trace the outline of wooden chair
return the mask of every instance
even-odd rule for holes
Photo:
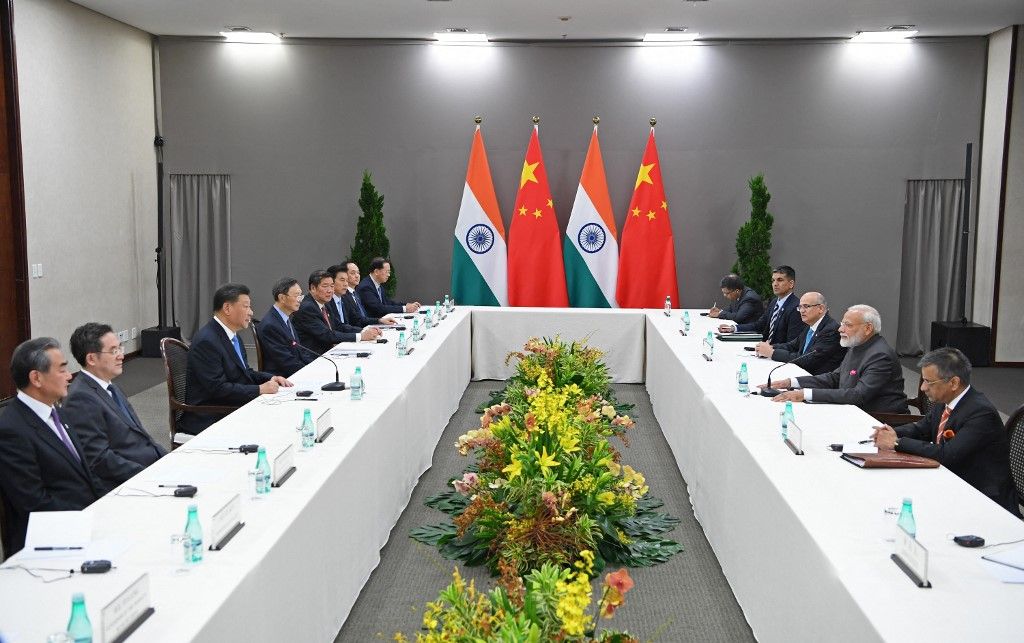
[[[1008,435],[1010,446],[1010,459],[1011,471],[1017,494],[1018,504],[1024,505],[1024,405],[1022,405],[1010,416],[1005,425]]]
[[[926,415],[935,405],[937,403],[930,401],[921,388],[921,381],[923,380],[923,376],[919,373],[919,377],[917,391],[917,396],[908,400],[910,406],[916,408],[922,415]]]
[[[238,408],[234,406],[200,405],[190,405],[186,403],[186,375],[189,346],[183,341],[172,338],[163,338],[159,344],[164,363],[168,390],[170,439],[172,450],[193,436],[187,433],[179,433],[179,423],[184,413],[189,412],[208,415],[226,415]]]
[[[259,335],[256,324],[250,324],[249,328],[252,334],[254,343],[257,362],[257,371],[263,371],[264,359],[260,336]]]

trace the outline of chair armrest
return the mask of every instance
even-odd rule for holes
[[[894,427],[912,423],[919,421],[926,416],[921,415],[878,412],[869,412],[877,421]]]

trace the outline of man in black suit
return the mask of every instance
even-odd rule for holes
[[[22,342],[13,352],[10,369],[14,383],[18,390],[16,398],[10,402],[0,416],[0,489],[3,495],[6,520],[4,527],[4,552],[10,556],[23,548],[30,513],[38,511],[72,511],[84,509],[103,494],[90,471],[84,450],[66,424],[72,418],[62,418],[56,403],[66,395],[71,376],[58,342],[53,338],[42,337]]]
[[[303,298],[301,287],[295,278],[285,277],[277,282],[271,290],[275,302],[270,308],[256,327],[261,343],[263,354],[263,368],[266,373],[288,377],[312,361],[314,357],[301,349],[298,343],[298,336],[291,322],[291,317],[298,309]]]
[[[774,397],[773,401],[816,402],[855,405],[868,412],[908,413],[902,369],[895,352],[880,335],[881,321],[877,310],[868,305],[854,305],[847,310],[840,324],[840,345],[849,349],[837,370],[815,376],[804,376],[795,379],[796,390],[784,392]],[[787,379],[770,382],[771,388],[790,388],[793,380]]]
[[[390,313],[416,312],[420,307],[420,302],[405,303],[393,300],[386,294],[383,287],[389,278],[391,273],[390,262],[383,258],[377,257],[371,260],[370,269],[370,274],[360,282],[356,289],[356,293],[368,314],[367,316],[380,318]]]
[[[309,277],[309,296],[304,298],[298,309],[292,316],[292,322],[298,334],[300,344],[321,355],[338,343],[375,340],[381,333],[380,329],[372,326],[361,329],[343,322],[339,327],[336,322],[332,322],[328,302],[331,302],[334,292],[334,280],[326,270],[316,270]]]
[[[763,341],[756,345],[755,352],[761,357],[769,358],[778,362],[787,362],[799,359],[799,365],[812,375],[817,375],[835,370],[841,363],[847,350],[840,345],[839,324],[829,315],[826,301],[823,295],[816,291],[803,294],[797,307],[804,330],[793,340],[772,344]]]
[[[83,369],[72,382],[62,408],[71,421],[71,431],[78,439],[94,476],[104,487],[104,491],[112,490],[166,454],[166,450],[155,441],[142,425],[134,409],[122,391],[112,381],[123,372],[124,350],[110,325],[90,322],[77,328],[70,338],[70,350]]]
[[[245,352],[237,333],[248,326],[252,316],[250,293],[248,287],[240,284],[225,284],[215,291],[213,303],[214,311],[213,319],[200,329],[193,337],[188,356],[186,375],[186,403],[192,405],[209,405],[240,406],[263,394],[275,394],[281,386],[289,387],[293,384],[281,376],[254,370],[249,366]],[[197,434],[219,419],[213,415],[189,412],[182,415],[181,430],[186,433]]]
[[[935,405],[922,420],[895,428],[885,425],[876,428],[874,436],[876,446],[882,450],[893,450],[934,459],[1016,516],[1020,517],[1015,488],[1010,469],[1008,436],[998,412],[986,396],[970,385],[971,365],[966,356],[955,348],[943,347],[927,353],[918,363],[921,373],[921,389]]]
[[[721,291],[724,297],[733,303],[728,311],[721,309],[716,306],[712,307],[708,313],[710,317],[733,321],[738,324],[754,323],[761,315],[764,309],[763,302],[760,296],[750,288],[746,287],[742,279],[737,274],[728,274],[721,280]]]
[[[772,287],[774,296],[764,310],[761,316],[752,322],[720,325],[718,330],[723,333],[738,332],[760,332],[764,341],[770,344],[777,344],[793,340],[805,330],[806,326],[802,321],[798,309],[798,297],[794,292],[796,275],[794,269],[786,264],[774,269],[772,276]]]
[[[369,325],[394,325],[396,321],[393,314],[387,314],[380,318],[367,316],[364,309],[357,305],[356,299],[352,294],[353,290],[349,286],[349,266],[355,266],[356,285],[358,285],[359,270],[355,263],[347,261],[331,266],[327,270],[334,280],[334,292],[331,300],[326,305],[331,315],[331,321],[336,327],[342,324],[346,324],[359,328],[363,328]]]

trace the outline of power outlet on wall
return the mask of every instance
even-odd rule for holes
[[[136,339],[138,335],[138,331],[137,327],[132,327],[131,332],[131,339]]]

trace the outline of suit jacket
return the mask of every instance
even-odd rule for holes
[[[186,403],[193,405],[220,405],[239,406],[259,396],[259,385],[271,379],[272,375],[252,369],[247,363],[243,366],[228,336],[217,320],[212,319],[193,336],[188,356],[186,376]],[[179,423],[183,432],[196,434],[217,421],[220,417],[186,412]]]
[[[94,378],[80,372],[70,385],[68,395],[63,404],[62,418],[69,422],[71,429],[81,444],[94,477],[103,485],[105,491],[109,491],[118,486],[166,454],[166,450],[153,440],[142,424],[130,403],[125,399],[129,414],[127,418],[108,392]]]
[[[949,415],[945,428],[954,431],[954,437],[934,443],[945,405],[937,404],[918,422],[894,428],[899,438],[897,450],[938,460],[944,466],[1015,515],[1019,517],[1016,493],[1010,469],[1008,436],[997,410],[983,393],[971,386]]]
[[[800,361],[799,365],[814,376],[832,371],[839,367],[848,350],[839,344],[840,337],[838,332],[839,324],[826,312],[821,319],[817,330],[805,352],[804,347],[808,335],[811,331],[810,327],[803,325],[804,330],[795,339],[782,343],[773,344],[772,360],[780,362],[791,361],[805,354],[815,353],[807,358]]]
[[[773,297],[765,307],[761,316],[752,322],[737,324],[737,332],[760,332],[766,342],[773,344],[791,341],[801,334],[807,327],[803,322],[797,309],[799,298],[792,292],[786,299],[780,312],[774,331],[770,335],[771,325],[771,318],[778,301],[778,297]]]
[[[762,298],[754,291],[748,287],[744,287],[740,299],[729,306],[727,310],[722,310],[718,318],[720,319],[733,321],[739,324],[745,324],[755,322],[762,313],[764,308]]]
[[[303,299],[298,310],[291,317],[291,322],[297,333],[301,344],[318,354],[322,354],[340,342],[352,342],[357,341],[360,329],[344,323],[339,327],[328,327],[320,311],[319,304],[310,296]],[[328,305],[328,314],[330,317],[330,306]]]
[[[272,305],[256,327],[261,344],[263,355],[263,367],[264,371],[273,375],[288,377],[310,362],[314,358],[293,344],[298,338],[297,332],[294,338],[292,332],[285,324],[277,308]]]
[[[341,298],[344,309],[345,319],[347,323],[362,328],[368,325],[380,324],[380,317],[371,317],[363,314],[364,310],[360,308],[359,304],[354,293],[350,291],[345,293]]]
[[[813,402],[817,402],[855,405],[868,412],[873,411],[896,413],[908,413],[902,369],[895,352],[880,335],[874,335],[863,344],[849,349],[838,368],[831,372],[815,376],[807,376],[796,378],[799,387],[813,389]]]
[[[5,553],[12,554],[23,548],[29,513],[36,511],[71,511],[83,509],[103,495],[100,487],[88,468],[85,454],[74,432],[67,432],[82,461],[76,460],[53,430],[19,399],[13,399],[0,416],[0,487],[4,500],[6,523],[4,531]],[[67,423],[70,418],[60,416]]]
[[[382,285],[378,294],[377,286],[369,275],[361,280],[354,293],[359,296],[368,316],[376,317],[378,318],[390,313],[400,313],[404,312],[405,303],[393,300],[387,296]]]

